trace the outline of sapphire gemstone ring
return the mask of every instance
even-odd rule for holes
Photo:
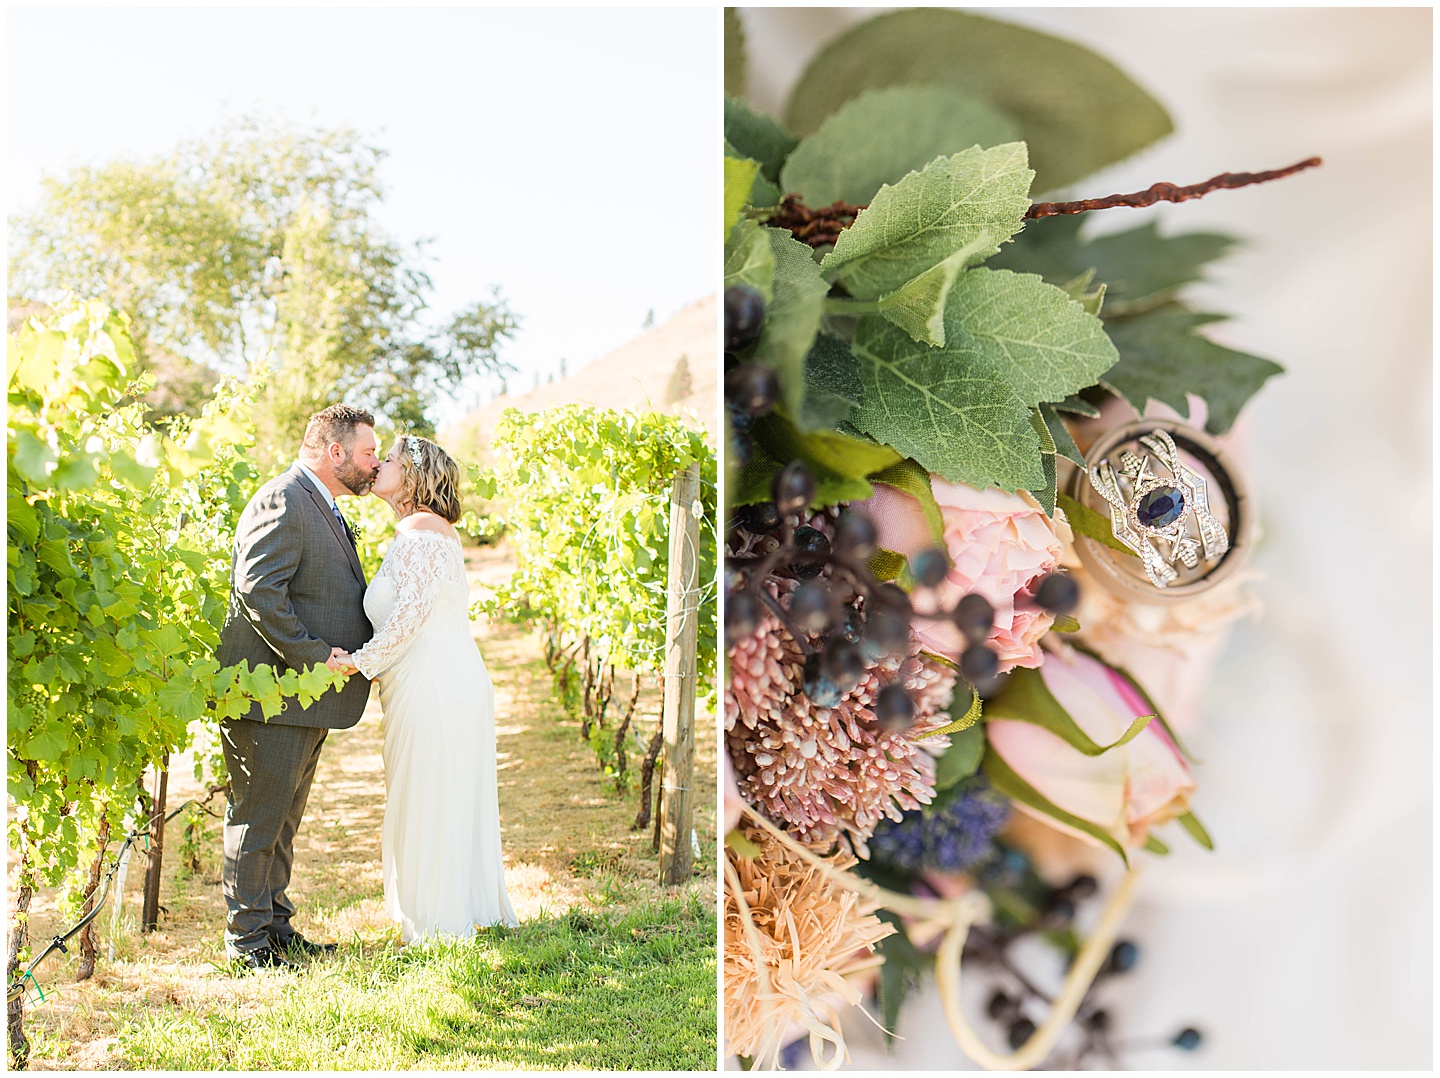
[[[1104,456],[1086,469],[1092,487],[1109,505],[1113,537],[1141,559],[1147,577],[1154,588],[1167,589],[1181,577],[1177,565],[1193,571],[1203,563],[1218,563],[1230,549],[1230,536],[1211,508],[1206,479],[1183,460],[1170,432],[1159,425],[1136,440],[1147,454],[1121,449],[1114,463]]]

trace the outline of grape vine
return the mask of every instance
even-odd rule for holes
[[[13,978],[26,950],[25,913],[33,888],[65,884],[81,894],[91,889],[105,850],[102,835],[129,831],[140,777],[220,719],[241,715],[257,700],[267,717],[278,713],[286,697],[310,703],[339,679],[323,668],[277,674],[269,666],[221,668],[213,656],[228,596],[229,553],[237,517],[259,477],[246,452],[254,439],[249,417],[256,386],[222,385],[197,419],[174,421],[161,431],[147,426],[139,398],[151,385],[127,376],[135,355],[124,315],[97,301],[65,301],[45,317],[33,317],[9,338],[7,455],[8,667],[7,765],[10,849],[18,854],[8,980]],[[11,1002],[10,1039],[13,1060],[23,1066],[27,1050],[16,1005]]]
[[[495,471],[479,483],[484,494],[502,505],[499,517],[515,544],[519,566],[509,582],[477,606],[490,613],[519,614],[544,626],[548,638],[547,657],[563,698],[582,721],[582,735],[592,742],[602,766],[623,786],[627,780],[626,746],[640,740],[633,724],[641,678],[658,675],[664,664],[670,492],[676,474],[698,460],[701,470],[701,536],[699,558],[702,609],[713,609],[716,573],[716,459],[703,434],[662,413],[610,411],[573,405],[538,413],[505,412],[494,435]],[[698,673],[702,698],[714,707],[717,643],[714,618],[700,620]],[[611,726],[605,716],[614,695],[616,669],[632,672],[627,711]]]

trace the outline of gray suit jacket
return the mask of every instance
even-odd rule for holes
[[[280,672],[287,668],[302,669],[328,660],[333,645],[352,652],[370,640],[373,631],[362,607],[366,583],[363,568],[353,545],[325,500],[299,468],[295,466],[263,485],[244,509],[237,530],[232,567],[232,591],[216,657],[224,667],[246,660],[253,666],[269,664]],[[271,723],[328,728],[350,728],[358,722],[369,697],[370,681],[355,673],[338,693],[331,689],[306,709],[291,698]],[[244,718],[262,722],[263,715],[257,703]]]

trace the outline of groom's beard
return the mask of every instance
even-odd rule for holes
[[[366,472],[351,462],[347,461],[335,468],[334,476],[353,494],[359,496],[368,494],[378,473]]]

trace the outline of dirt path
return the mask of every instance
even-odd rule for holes
[[[573,908],[614,909],[673,892],[660,886],[649,834],[629,831],[639,803],[634,792],[619,796],[578,734],[578,723],[561,718],[537,634],[508,622],[477,622],[476,635],[496,686],[499,789],[507,889],[521,921],[555,916]],[[168,828],[160,931],[142,936],[137,933],[144,858],[135,857],[125,888],[114,962],[106,959],[113,908],[100,914],[100,957],[93,980],[74,983],[75,958],[53,955],[36,973],[48,999],[27,1012],[32,1069],[113,1069],[125,1065],[113,1053],[118,1031],[150,1011],[224,997],[239,1010],[263,1006],[275,989],[264,977],[235,978],[225,971],[222,938],[225,911],[219,883],[220,821],[204,816],[197,873],[184,869],[181,845],[183,816]],[[296,927],[315,940],[361,940],[367,946],[398,945],[398,931],[383,915],[380,840],[384,789],[378,692],[357,726],[327,738],[296,850],[290,895],[297,907]],[[712,716],[697,715],[695,826],[702,855],[689,888],[713,902],[715,891],[715,749]],[[505,579],[513,567],[504,549],[487,548],[467,553],[473,589]],[[69,925],[58,917],[55,892],[43,892],[32,903],[30,940],[46,940]],[[172,761],[169,805],[203,793],[186,757]],[[639,708],[648,735],[661,708],[658,688],[643,692]]]

